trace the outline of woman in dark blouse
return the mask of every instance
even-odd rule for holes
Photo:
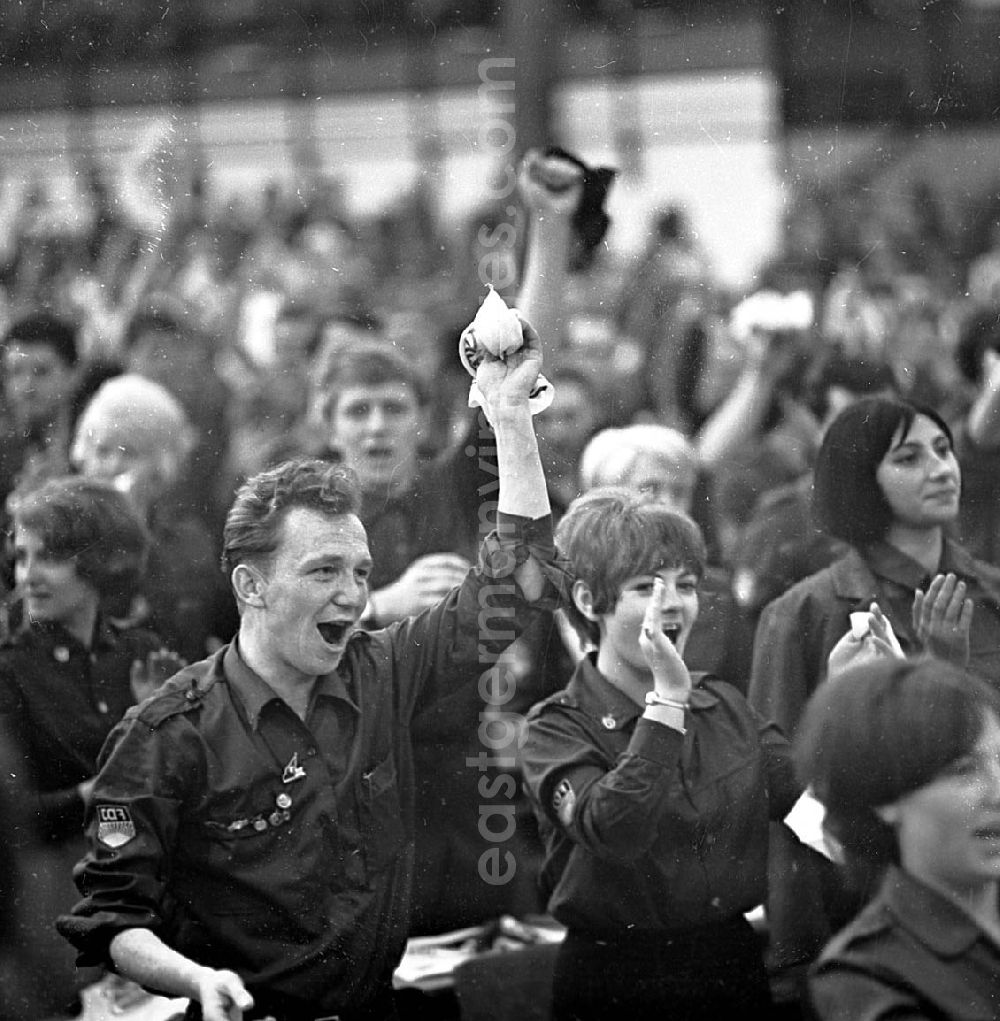
[[[28,967],[36,973],[31,986],[38,999],[31,1008],[49,1012],[65,1008],[76,987],[72,958],[60,939],[52,936],[55,915],[73,904],[72,866],[81,855],[84,806],[105,737],[127,708],[180,664],[173,656],[161,652],[161,640],[152,632],[122,627],[101,614],[102,603],[133,584],[141,572],[147,549],[147,533],[124,496],[102,482],[67,476],[15,494],[11,502],[13,525],[11,541],[19,625],[0,647],[0,733],[6,757],[20,763],[17,770],[24,807],[22,831],[8,835],[21,847],[22,911],[18,921]]]
[[[714,1021],[718,1018],[766,1016],[771,1002],[758,936],[745,916],[764,900],[769,821],[785,817],[798,794],[785,737],[755,714],[735,686],[688,669],[683,658],[699,609],[698,585],[705,566],[705,546],[698,527],[688,517],[625,489],[595,489],[574,501],[557,529],[557,544],[575,573],[571,618],[596,648],[580,661],[566,688],[537,705],[529,714],[522,754],[525,778],[546,850],[541,877],[550,912],[568,928],[555,964],[553,1017],[560,1021],[597,1021],[608,1018]]]

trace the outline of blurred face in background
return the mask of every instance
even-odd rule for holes
[[[341,391],[329,416],[328,443],[339,451],[345,464],[355,472],[361,489],[366,494],[402,495],[411,487],[417,468],[420,438],[423,430],[424,416],[416,394],[409,383],[400,380],[388,383],[348,386]]]
[[[73,450],[75,466],[85,476],[109,482],[131,498],[136,507],[144,511],[177,480],[180,469],[179,458],[174,449],[171,438],[149,424],[119,418],[109,414],[89,415],[78,433]]]
[[[650,452],[639,453],[619,483],[634,491],[640,493],[650,501],[664,505],[673,510],[689,514],[693,499],[696,477],[695,472],[688,466],[673,462],[669,459]]]
[[[46,425],[58,419],[67,405],[74,381],[74,370],[59,355],[54,347],[45,343],[23,344],[13,340],[6,347],[3,354],[3,391],[6,404],[17,422],[28,425],[39,426]]]
[[[557,459],[561,464],[570,463],[574,468],[581,453],[597,426],[599,410],[596,405],[595,396],[591,389],[574,377],[556,378],[552,380],[555,391],[553,403],[534,419],[542,456],[547,460]]]

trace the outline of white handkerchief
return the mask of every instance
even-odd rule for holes
[[[808,788],[800,797],[785,818],[784,822],[792,831],[800,842],[835,862],[840,860],[838,850],[823,828],[826,812],[824,807],[815,797]]]

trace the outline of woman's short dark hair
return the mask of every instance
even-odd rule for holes
[[[592,594],[594,613],[610,613],[617,603],[623,586],[629,578],[667,568],[682,567],[691,571],[700,579],[704,573],[707,553],[701,531],[689,517],[655,502],[647,502],[641,494],[620,487],[605,487],[592,490],[574,500],[556,529],[556,544],[568,560],[575,577],[585,583]],[[574,625],[593,641],[597,640],[597,626],[571,606],[569,610]]]
[[[360,495],[353,473],[344,466],[319,459],[299,458],[287,461],[252,476],[241,486],[227,515],[223,533],[222,567],[227,574],[241,562],[265,562],[278,547],[280,527],[289,510],[295,507],[310,509],[329,516],[357,514],[360,506]]]
[[[131,590],[141,578],[145,567],[150,541],[145,525],[127,497],[107,483],[77,475],[52,479],[17,490],[8,501],[13,524],[38,534],[46,554],[57,560],[74,561],[78,576],[95,589],[102,601]]]
[[[950,428],[935,409],[894,397],[868,397],[851,404],[836,417],[826,431],[816,459],[813,484],[813,512],[818,525],[831,535],[859,547],[884,538],[893,518],[892,511],[876,478],[876,472],[900,427],[906,433],[919,415],[929,418],[954,442]]]
[[[843,848],[849,865],[877,872],[900,859],[895,832],[874,811],[926,785],[975,746],[990,710],[1000,716],[1000,695],[987,683],[947,663],[928,657],[914,660],[885,659],[853,668],[832,677],[815,691],[806,706],[795,739],[795,760],[801,781],[810,786],[827,811],[826,827]]]

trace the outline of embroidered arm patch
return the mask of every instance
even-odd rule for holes
[[[136,829],[128,808],[116,805],[98,805],[96,808],[98,824],[97,829],[97,839],[106,846],[113,849],[120,847],[136,837]]]

